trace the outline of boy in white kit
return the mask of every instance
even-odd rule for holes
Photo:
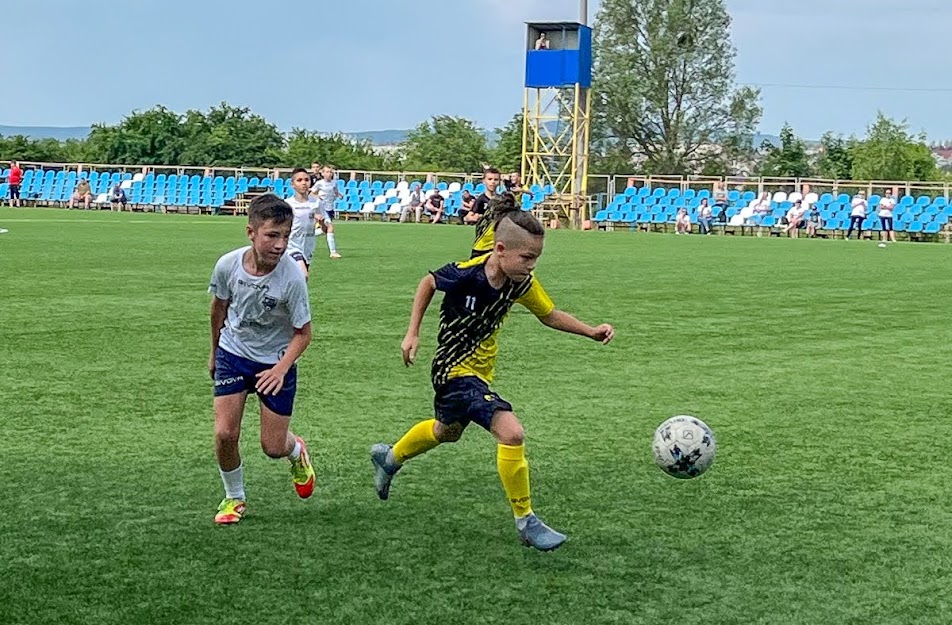
[[[321,171],[322,178],[313,184],[310,190],[312,195],[318,198],[320,210],[316,217],[322,230],[326,235],[331,259],[338,259],[342,256],[337,252],[333,221],[334,215],[334,208],[336,200],[342,196],[338,190],[337,183],[334,179],[334,170],[325,165]]]
[[[293,212],[293,218],[290,237],[287,250],[288,255],[295,261],[307,281],[309,277],[309,269],[316,243],[316,226],[318,218],[321,213],[318,200],[310,196],[310,173],[303,168],[296,168],[291,175],[291,181],[295,196],[286,200]]]
[[[262,450],[271,458],[289,458],[293,485],[301,498],[311,497],[315,479],[304,440],[288,431],[296,389],[296,362],[311,342],[311,318],[306,281],[286,252],[294,213],[286,202],[270,194],[254,198],[249,207],[247,233],[251,245],[230,252],[219,259],[211,277],[209,291],[214,296],[211,307],[211,349],[209,372],[214,382],[215,449],[225,494],[214,520],[221,525],[239,523],[246,510],[243,471],[238,445],[246,396],[253,391],[259,396]]]

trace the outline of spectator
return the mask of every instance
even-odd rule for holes
[[[120,183],[116,183],[113,187],[110,194],[111,204],[111,210],[114,210],[118,204],[118,210],[121,212],[127,207],[127,198],[125,192],[121,187]]]
[[[431,223],[441,223],[444,211],[443,205],[444,203],[444,198],[439,193],[434,191],[434,192],[428,199],[424,206],[426,213],[431,217]]]
[[[467,218],[469,214],[474,208],[476,199],[468,189],[462,192],[461,207],[459,211],[459,219],[461,224],[467,224]]]
[[[862,226],[867,214],[868,203],[863,192],[858,192],[851,202],[851,207],[850,224],[845,238],[849,239],[855,227],[857,231],[857,240],[862,239]]]
[[[676,221],[676,234],[691,234],[691,222],[686,208],[682,208],[678,210]]]
[[[716,192],[714,208],[717,208],[716,222],[726,224],[728,221],[727,211],[728,205],[727,193],[722,190]]]
[[[92,198],[90,185],[86,178],[81,178],[79,182],[75,187],[69,203],[69,208],[71,209],[75,207],[75,203],[82,200],[84,204],[84,209],[89,209]]]
[[[698,221],[700,234],[709,235],[711,234],[712,217],[712,209],[707,198],[703,198],[698,209]]]
[[[12,161],[8,177],[9,189],[9,207],[21,207],[21,202],[20,187],[22,183],[22,171],[17,161]]]
[[[803,223],[805,212],[802,206],[802,200],[797,199],[786,215],[787,221],[787,225],[784,231],[792,238],[798,238],[799,229]]]
[[[312,164],[310,175],[310,185],[312,189],[316,185],[318,181],[322,180],[322,165],[318,162],[314,161]]]
[[[541,32],[538,38],[535,42],[534,46],[536,50],[548,50],[550,45],[549,41],[545,32]]]
[[[408,214],[411,210],[414,213],[416,222],[420,222],[423,203],[422,197],[421,186],[419,183],[414,183],[410,192],[408,204],[401,209],[400,222],[406,222],[408,218]]]
[[[880,201],[878,214],[881,224],[881,238],[880,247],[885,247],[888,240],[896,243],[896,237],[893,225],[893,213],[896,203],[896,201],[891,192],[887,190]]]
[[[817,237],[817,231],[822,227],[822,223],[819,210],[816,206],[811,206],[808,212],[807,223],[806,225],[808,237],[813,238]]]

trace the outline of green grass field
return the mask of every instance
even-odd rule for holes
[[[427,315],[419,365],[405,370],[398,353],[415,285],[427,270],[467,256],[471,233],[463,227],[341,223],[337,237],[344,260],[329,262],[323,238],[311,280],[316,339],[302,360],[294,429],[309,441],[318,474],[317,493],[305,503],[295,497],[285,462],[271,461],[260,451],[256,410],[248,409],[242,442],[251,512],[239,527],[216,528],[211,521],[222,491],[212,448],[211,384],[207,378],[209,275],[218,255],[244,244],[243,219],[0,208],[0,291],[0,403],[0,624],[74,623],[373,623],[382,625],[464,623],[949,624],[952,565],[949,364],[952,360],[952,246],[902,244],[883,250],[868,242],[552,232],[538,274],[558,305],[591,323],[615,323],[618,338],[609,347],[547,329],[524,310],[516,310],[504,328],[496,389],[514,404],[527,429],[535,508],[547,522],[571,535],[568,545],[547,555],[520,546],[495,470],[495,446],[487,433],[473,427],[461,442],[412,461],[396,479],[390,502],[376,500],[367,450],[376,441],[392,441],[432,410],[428,360],[434,349],[436,310]],[[714,467],[700,479],[683,482],[665,476],[653,464],[649,447],[654,428],[669,415],[691,413],[711,424],[720,445]]]

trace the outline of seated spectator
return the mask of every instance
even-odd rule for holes
[[[409,196],[409,203],[402,208],[399,222],[407,222],[410,210],[414,213],[416,222],[420,222],[423,203],[422,197],[421,186],[419,183],[414,183]]]
[[[473,223],[478,219],[478,215],[474,216],[474,219],[470,220],[469,216],[475,205],[476,198],[468,189],[462,192],[461,207],[459,211],[459,219],[461,224],[465,225]]]
[[[817,231],[822,227],[822,222],[819,210],[816,206],[812,206],[807,215],[807,236],[814,239],[817,235]]]
[[[684,208],[680,208],[677,214],[676,221],[676,234],[691,234],[691,222],[687,210]]]
[[[798,238],[799,229],[802,225],[805,211],[803,209],[801,200],[796,200],[793,206],[788,211],[786,215],[787,224],[784,232],[793,238]]]
[[[111,206],[109,207],[113,210],[116,209],[117,205],[120,212],[126,208],[127,204],[127,198],[125,193],[118,182],[113,187],[110,194]]]
[[[545,32],[541,32],[538,39],[536,41],[534,46],[536,50],[548,50],[550,45]]]
[[[703,198],[698,209],[698,219],[700,234],[711,235],[711,227],[713,219],[712,214],[712,209],[708,202],[708,198]]]
[[[430,217],[432,223],[441,223],[444,211],[443,204],[445,199],[438,193],[433,193],[428,199],[424,206],[425,211]]]
[[[719,190],[716,194],[714,208],[717,209],[715,221],[718,223],[722,223],[726,224],[728,220],[727,211],[729,205],[728,202],[727,195],[723,190]]]
[[[69,204],[70,209],[75,208],[75,203],[82,200],[84,204],[84,209],[89,209],[92,200],[92,196],[89,182],[83,177],[76,186],[71,197]]]

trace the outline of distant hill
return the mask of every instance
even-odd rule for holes
[[[12,136],[21,135],[36,139],[52,138],[61,141],[68,139],[84,139],[89,135],[90,127],[48,127],[30,126],[24,127],[0,125],[0,135],[5,136]]]

